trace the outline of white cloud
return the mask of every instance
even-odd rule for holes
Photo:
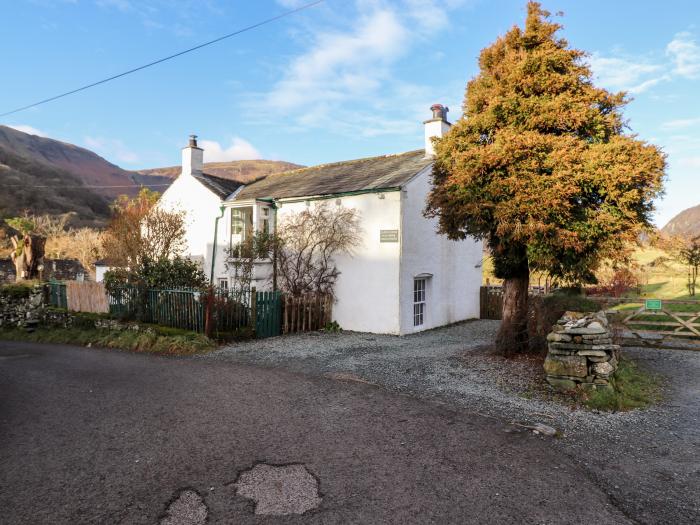
[[[663,66],[646,62],[639,59],[623,57],[605,57],[595,52],[590,58],[589,62],[595,76],[600,83],[607,88],[617,90],[623,90],[635,93],[640,93],[667,78],[663,71]]]
[[[309,105],[312,112],[327,103],[366,95],[377,89],[388,73],[387,66],[400,55],[406,43],[408,32],[400,23],[397,16],[391,10],[378,10],[362,19],[350,33],[326,33],[317,35],[315,45],[305,53],[291,61],[283,78],[268,95],[267,104],[274,110],[289,110]]]
[[[678,75],[687,78],[694,79],[700,77],[700,48],[690,32],[681,32],[676,34],[674,38],[667,46],[666,53],[673,61],[674,67],[673,72]]]
[[[691,156],[689,157],[685,157],[677,158],[676,161],[678,166],[685,168],[695,169],[700,170],[700,156]]]
[[[43,137],[49,136],[43,131],[29,125],[7,125],[9,127],[22,132]]]
[[[261,156],[258,150],[249,142],[239,137],[234,137],[228,147],[223,147],[218,141],[199,140],[200,145],[204,150],[204,158],[205,162],[224,162],[238,160],[260,159]]]
[[[125,12],[132,11],[134,7],[129,0],[96,0],[96,4],[100,7],[109,8],[114,8],[120,11]]]
[[[465,5],[474,0],[405,0],[390,2],[382,0],[357,0],[354,5],[357,15],[346,18],[354,21],[342,30],[324,31],[310,35],[310,43],[305,51],[291,59],[282,72],[282,78],[264,95],[262,120],[278,119],[281,114],[301,129],[315,127],[351,135],[375,136],[383,134],[415,133],[415,126],[426,113],[430,104],[436,102],[436,93],[430,94],[425,87],[398,80],[392,71],[399,61],[410,55],[411,49],[447,25],[449,10]],[[250,113],[258,114],[260,97],[256,97]],[[291,0],[277,0],[287,7],[297,4]]]
[[[637,57],[625,55],[611,56],[604,56],[599,53],[595,53],[590,57],[589,62],[596,78],[604,87],[615,90],[624,90],[634,94],[641,93],[662,82],[673,80],[680,77],[690,79],[700,78],[700,48],[691,32],[678,32],[665,48],[665,56],[670,59],[670,63],[652,62],[646,57]]]
[[[665,130],[677,130],[690,128],[697,125],[700,125],[700,118],[690,118],[686,119],[680,119],[672,120],[665,122],[661,124],[661,128]]]
[[[109,160],[119,162],[130,164],[134,164],[140,160],[138,155],[127,147],[120,139],[111,139],[102,137],[86,136],[83,141],[86,147],[94,151]]]

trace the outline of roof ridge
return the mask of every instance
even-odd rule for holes
[[[424,151],[423,149],[417,149],[404,152],[380,155],[371,156],[327,163],[318,164],[295,169],[268,174],[264,178],[280,175],[292,174],[298,172],[312,169],[321,168],[370,160],[383,158],[396,157],[418,153]]]

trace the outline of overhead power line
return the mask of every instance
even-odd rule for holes
[[[203,48],[240,34],[265,25],[315,6],[326,0],[316,0],[314,1],[251,25],[188,49],[179,52],[129,70],[58,95],[50,97],[28,105],[0,114],[0,118],[65,97],[111,81],[142,70]]]

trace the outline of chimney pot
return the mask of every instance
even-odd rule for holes
[[[433,119],[438,119],[447,122],[447,113],[450,109],[448,107],[441,104],[433,104],[430,109],[433,113]]]
[[[182,174],[186,175],[197,174],[201,173],[203,168],[203,150],[197,146],[197,135],[191,134],[189,138],[188,146],[182,149]]]
[[[435,153],[432,141],[433,137],[442,138],[449,130],[451,125],[447,120],[447,113],[450,109],[440,104],[433,104],[430,109],[431,109],[433,118],[424,122],[425,140],[425,152],[426,158],[435,156]]]

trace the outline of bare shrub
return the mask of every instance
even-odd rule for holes
[[[334,288],[340,273],[335,263],[335,257],[342,254],[350,254],[361,242],[361,231],[358,210],[339,206],[332,208],[325,203],[321,203],[306,210],[288,215],[279,223],[276,238],[276,253],[278,281],[282,290],[294,296],[310,292],[334,294]]]

